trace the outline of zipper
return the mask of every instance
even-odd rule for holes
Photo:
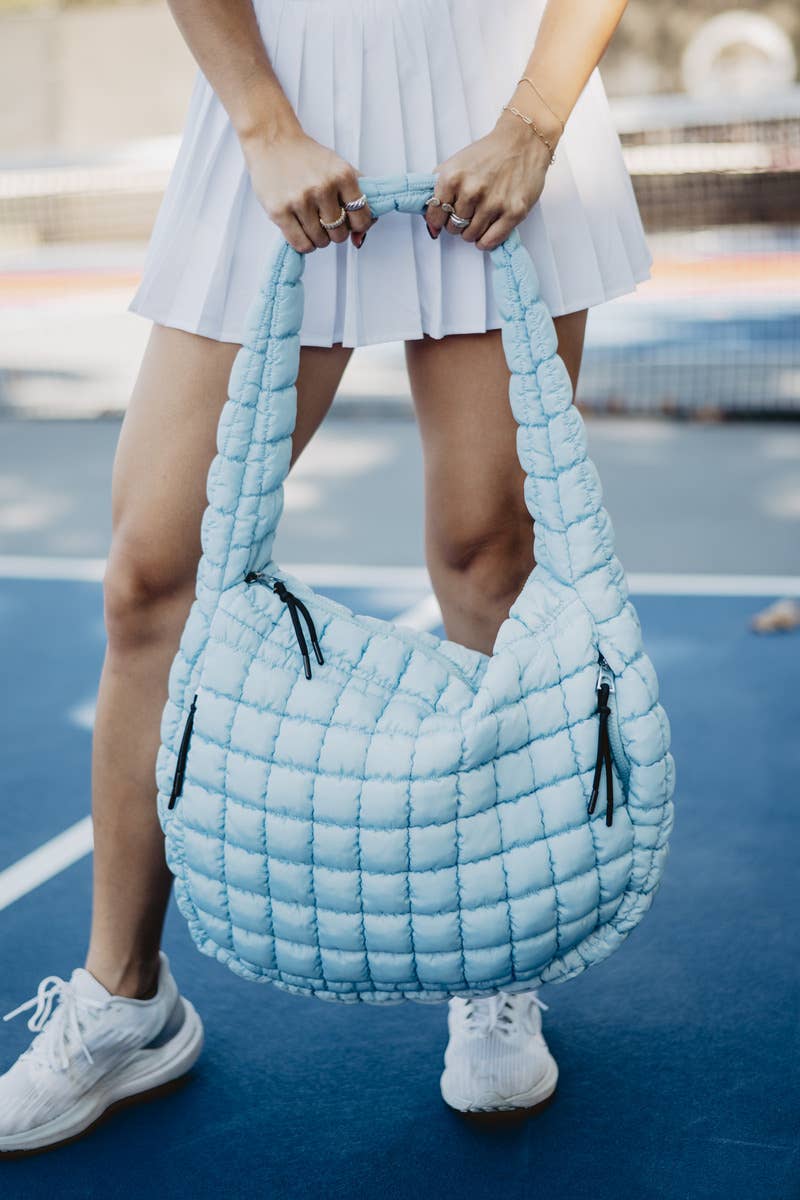
[[[613,763],[624,786],[627,787],[630,774],[630,763],[623,742],[619,726],[618,709],[618,703],[616,699],[609,701],[610,712],[608,718],[607,730],[611,746]],[[611,692],[615,694],[615,688],[611,687]]]
[[[616,710],[616,701],[612,706],[611,697],[616,692],[614,675],[604,656],[598,652],[598,672],[596,684],[597,702],[597,711],[599,715],[597,756],[590,800],[588,810],[590,815],[594,812],[597,804],[602,776],[605,769],[606,797],[606,825],[611,826],[613,822],[614,801],[612,765],[616,765],[619,777],[626,783],[630,773],[621,738]]]
[[[271,589],[287,606],[303,662],[305,676],[309,681],[312,677],[309,650],[298,613],[302,615],[305,620],[317,663],[323,665],[324,661],[313,620],[307,607],[300,598],[290,591],[282,580],[256,571],[250,571],[244,577],[246,584],[255,582]]]
[[[393,626],[393,635],[407,644],[422,650],[427,655],[434,655],[448,673],[456,673],[473,693],[476,689],[475,681],[472,675],[459,666],[456,660],[448,655],[434,649],[425,638],[418,635],[411,629],[396,625],[389,621],[385,623]],[[320,593],[315,593],[315,609],[329,613],[334,617],[340,617],[346,614],[349,619],[370,634],[374,631],[368,619],[364,620],[357,614],[330,600]],[[276,577],[267,575],[262,572],[249,572],[244,578],[246,582],[256,581],[256,576],[260,576],[269,581],[274,581]]]
[[[182,791],[189,745],[193,726],[197,700],[197,692],[193,697],[181,739],[177,757],[176,767],[170,797],[168,803],[168,810],[173,808]]]

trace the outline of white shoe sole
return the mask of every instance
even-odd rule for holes
[[[74,1138],[88,1130],[113,1106],[135,1097],[142,1098],[185,1074],[194,1065],[202,1050],[204,1037],[202,1021],[189,1000],[182,999],[186,1017],[174,1036],[156,1049],[146,1049],[135,1052],[126,1063],[79,1098],[73,1106],[57,1118],[33,1129],[0,1137],[0,1154],[19,1153],[52,1147]]]
[[[505,1112],[517,1110],[536,1109],[546,1104],[555,1092],[558,1079],[558,1067],[553,1057],[549,1055],[545,1073],[529,1091],[511,1096],[492,1095],[488,1094],[482,1096],[480,1102],[468,1099],[450,1090],[447,1069],[443,1072],[440,1082],[441,1093],[446,1104],[455,1110],[465,1113]]]

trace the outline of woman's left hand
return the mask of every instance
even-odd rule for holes
[[[552,154],[522,119],[509,111],[503,109],[492,131],[450,157],[433,170],[438,176],[434,193],[440,201],[452,203],[458,216],[471,219],[466,227],[459,229],[440,205],[426,207],[425,220],[432,237],[438,237],[443,228],[484,250],[493,250],[528,213],[541,195]]]

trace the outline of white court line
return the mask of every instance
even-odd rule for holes
[[[632,572],[627,575],[629,590],[634,594],[737,597],[756,596],[800,597],[800,575],[681,573],[648,573]],[[286,571],[305,579],[313,586],[431,588],[428,573],[424,567],[402,567],[343,564],[287,564]],[[102,581],[106,561],[101,558],[71,558],[64,556],[26,556],[0,555],[0,578],[48,580]]]
[[[0,555],[0,578],[7,578],[68,581],[75,580],[79,581],[102,582],[106,559],[59,556],[42,556]]]
[[[639,573],[628,574],[628,584],[630,592],[637,595],[654,595],[737,597],[800,597],[800,576],[766,575],[754,575]]]
[[[409,627],[414,630],[428,632],[438,627],[442,622],[442,616],[439,604],[433,593],[429,593],[421,601],[395,616],[393,620],[396,624]]]
[[[87,816],[69,828],[0,873],[0,911],[72,865],[91,852],[93,845],[93,830],[91,817]]]

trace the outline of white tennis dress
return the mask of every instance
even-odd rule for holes
[[[306,132],[339,153],[366,176],[432,171],[447,157],[490,131],[525,68],[546,0],[270,0],[254,0],[258,21],[273,67]],[[198,71],[175,164],[154,227],[141,281],[129,309],[157,322],[227,342],[241,342],[248,309],[281,233],[254,196],[236,134],[206,78]],[[347,241],[311,251],[304,262],[305,306],[301,344],[353,346],[498,328],[501,322],[493,298],[489,255],[447,232],[432,241],[419,214],[390,213],[372,226],[362,250]],[[554,316],[589,307],[630,291],[650,274],[651,258],[600,76],[595,70],[571,115],[540,199],[518,227],[539,273],[543,297]]]

